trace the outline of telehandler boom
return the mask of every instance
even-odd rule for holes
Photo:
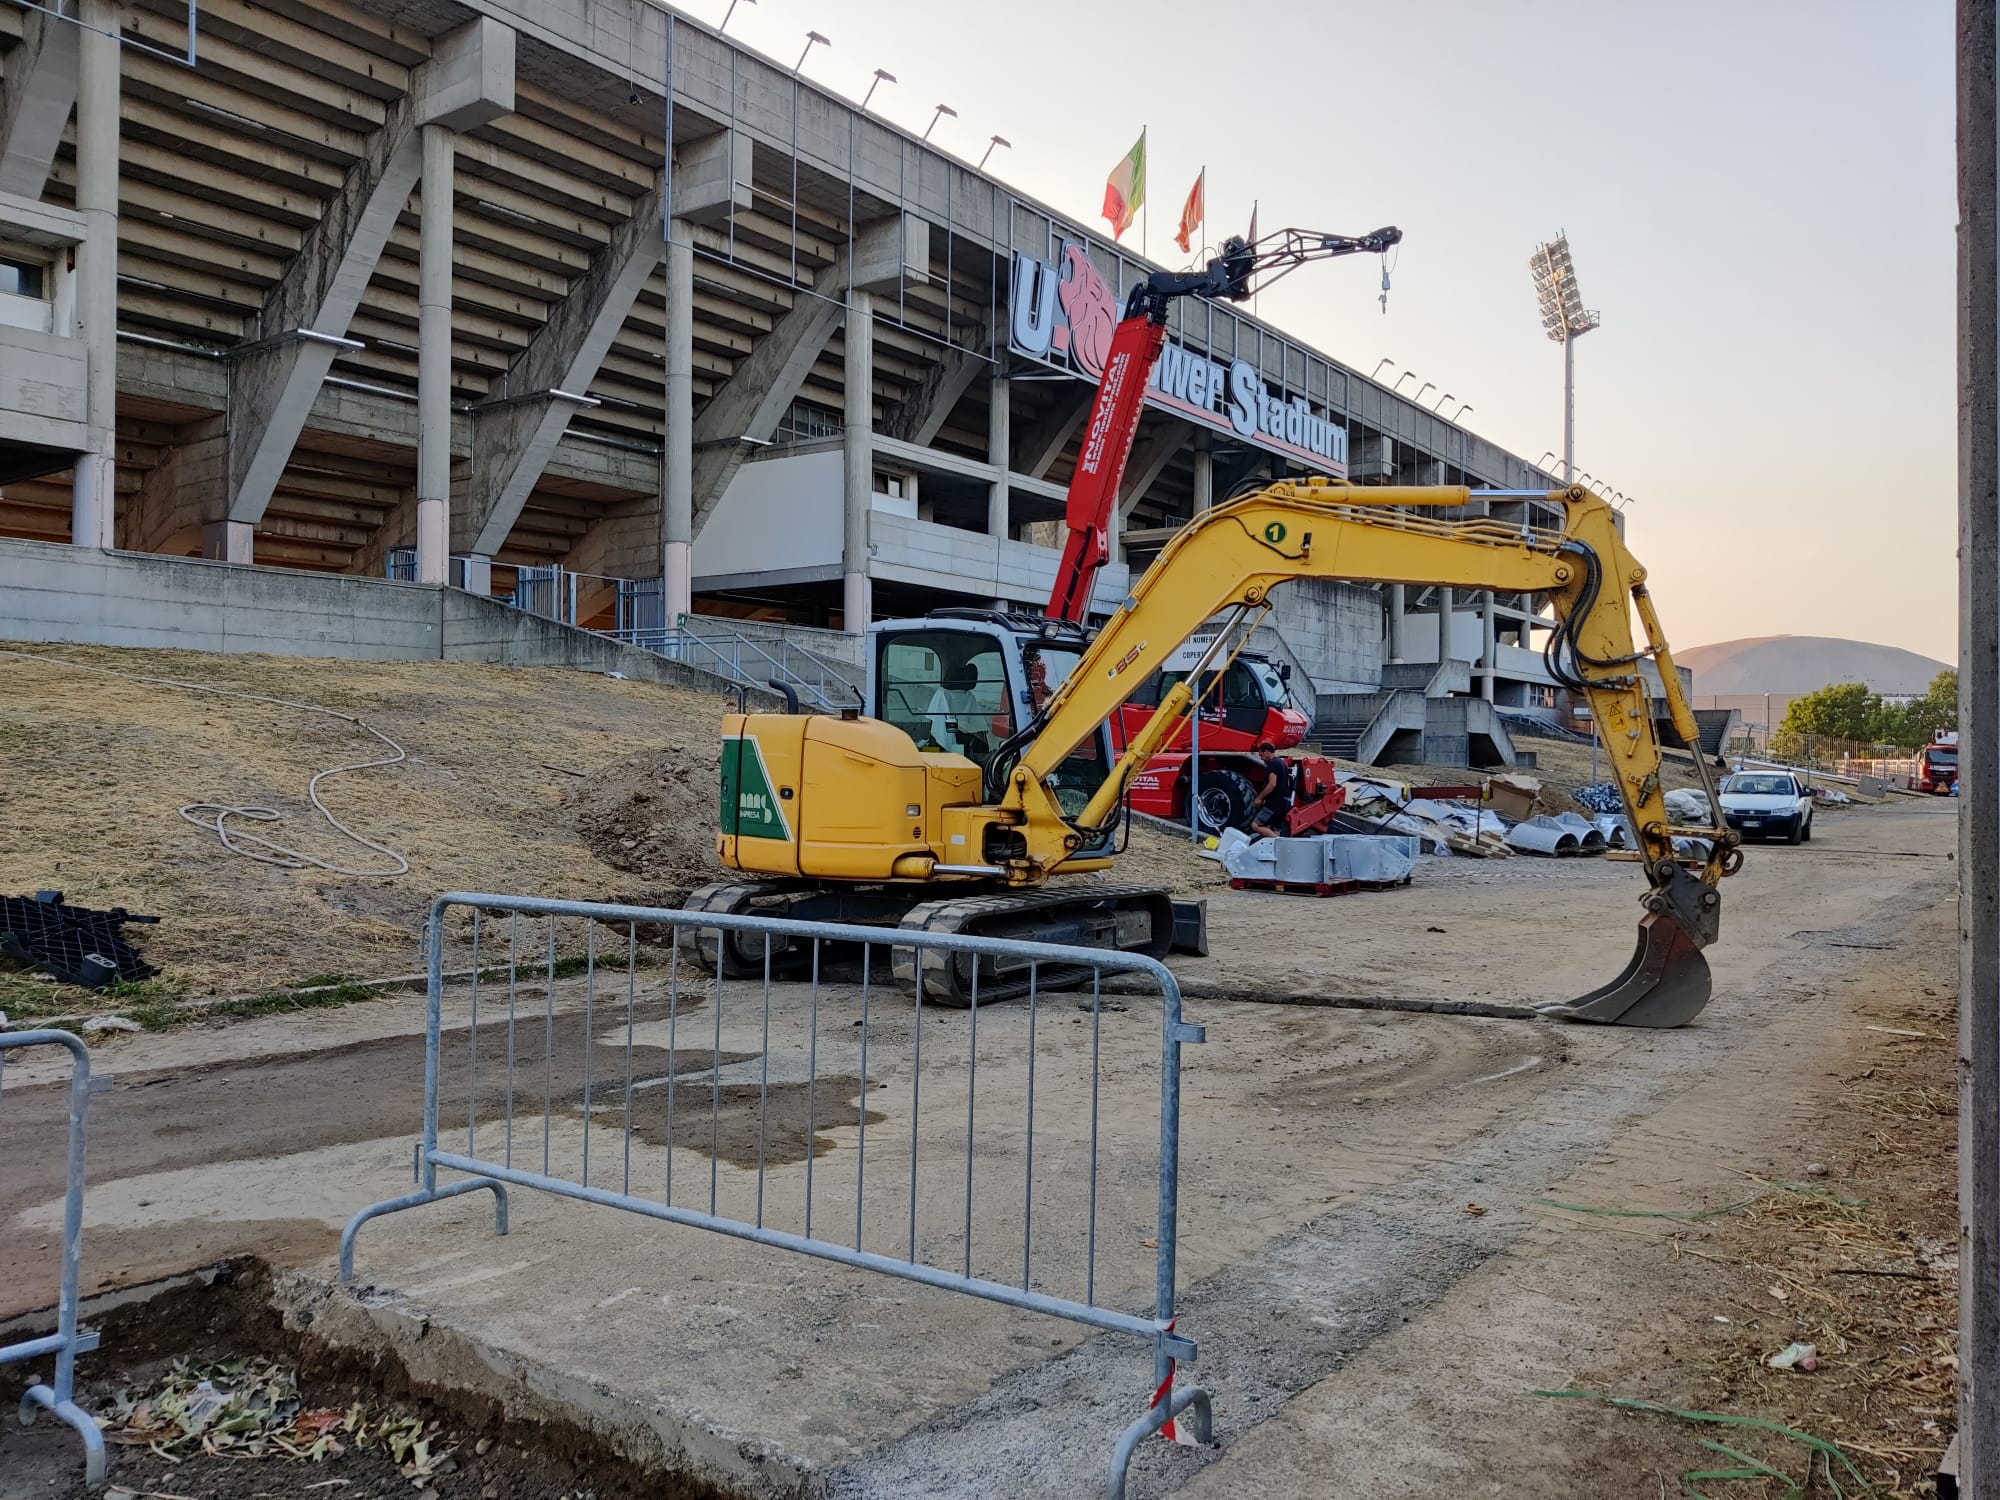
[[[1559,1018],[1659,1027],[1681,1025],[1706,1005],[1711,981],[1701,950],[1718,936],[1721,879],[1741,865],[1736,836],[1723,825],[1703,761],[1693,757],[1710,794],[1707,826],[1674,827],[1663,802],[1660,749],[1641,661],[1653,659],[1676,733],[1692,746],[1696,730],[1638,562],[1626,548],[1610,506],[1590,491],[1474,491],[1461,487],[1367,487],[1313,478],[1258,487],[1196,517],[1170,542],[1094,640],[1060,620],[1012,631],[952,613],[876,628],[869,716],[735,713],[726,719],[719,858],[751,879],[705,887],[695,903],[709,910],[778,909],[788,914],[1122,948],[1165,956],[1173,939],[1173,905],[1162,890],[1055,879],[1108,869],[1129,783],[1190,710],[1189,675],[1166,692],[1157,712],[1114,761],[1105,724],[1137,687],[1211,617],[1225,617],[1201,670],[1227,665],[1285,583],[1307,577],[1548,595],[1556,620],[1545,654],[1552,676],[1588,701],[1621,793],[1648,888],[1634,956],[1617,978],[1589,995],[1539,1008]],[[1430,515],[1491,499],[1547,501],[1565,516],[1559,531],[1483,518],[1449,521]],[[972,958],[924,950],[926,997],[968,1003]],[[937,722],[964,725],[975,702],[989,734],[964,733],[959,749],[919,749]],[[999,634],[1018,648],[997,689],[977,663],[1002,657],[982,644]],[[998,1000],[1026,979],[980,968],[979,997]],[[1635,643],[1634,612],[1647,644]]]

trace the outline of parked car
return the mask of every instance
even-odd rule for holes
[[[1811,789],[1792,773],[1771,771],[1740,771],[1724,779],[1719,794],[1725,821],[1747,839],[1764,839],[1782,835],[1794,845],[1811,839],[1814,801]]]

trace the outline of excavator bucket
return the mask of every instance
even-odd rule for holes
[[[1625,968],[1613,981],[1571,1001],[1537,1008],[1550,1018],[1656,1028],[1672,1028],[1685,1024],[1704,1008],[1711,994],[1711,974],[1700,948],[1673,916],[1655,913],[1641,919],[1635,951]]]
[[[1621,973],[1613,981],[1571,1001],[1537,1008],[1540,1014],[1556,1019],[1670,1029],[1685,1024],[1704,1008],[1711,994],[1711,972],[1702,951],[1719,934],[1719,893],[1676,865],[1664,884],[1647,895],[1648,914],[1640,921],[1635,952]]]

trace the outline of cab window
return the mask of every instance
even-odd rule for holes
[[[995,638],[959,631],[921,631],[883,637],[878,658],[878,707],[881,718],[908,733],[920,749],[964,755],[985,769],[995,748],[1012,730],[1013,717],[1009,703],[1003,649]]]

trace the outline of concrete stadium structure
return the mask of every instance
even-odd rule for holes
[[[1073,221],[689,18],[637,0],[200,0],[196,35],[174,0],[79,0],[74,20],[0,3],[0,537],[449,586],[508,597],[565,577],[576,624],[665,627],[684,614],[789,623],[851,661],[867,619],[948,604],[1039,604],[1054,574],[1055,527],[1109,321],[1145,264]],[[1551,489],[1555,477],[1232,307],[1182,305],[1118,506],[1120,538],[1097,601],[1108,608],[1173,529],[1247,478],[1282,473]],[[1266,642],[1319,697],[1322,721],[1361,736],[1395,694],[1451,694],[1553,715],[1535,598],[1303,584],[1283,592]]]

